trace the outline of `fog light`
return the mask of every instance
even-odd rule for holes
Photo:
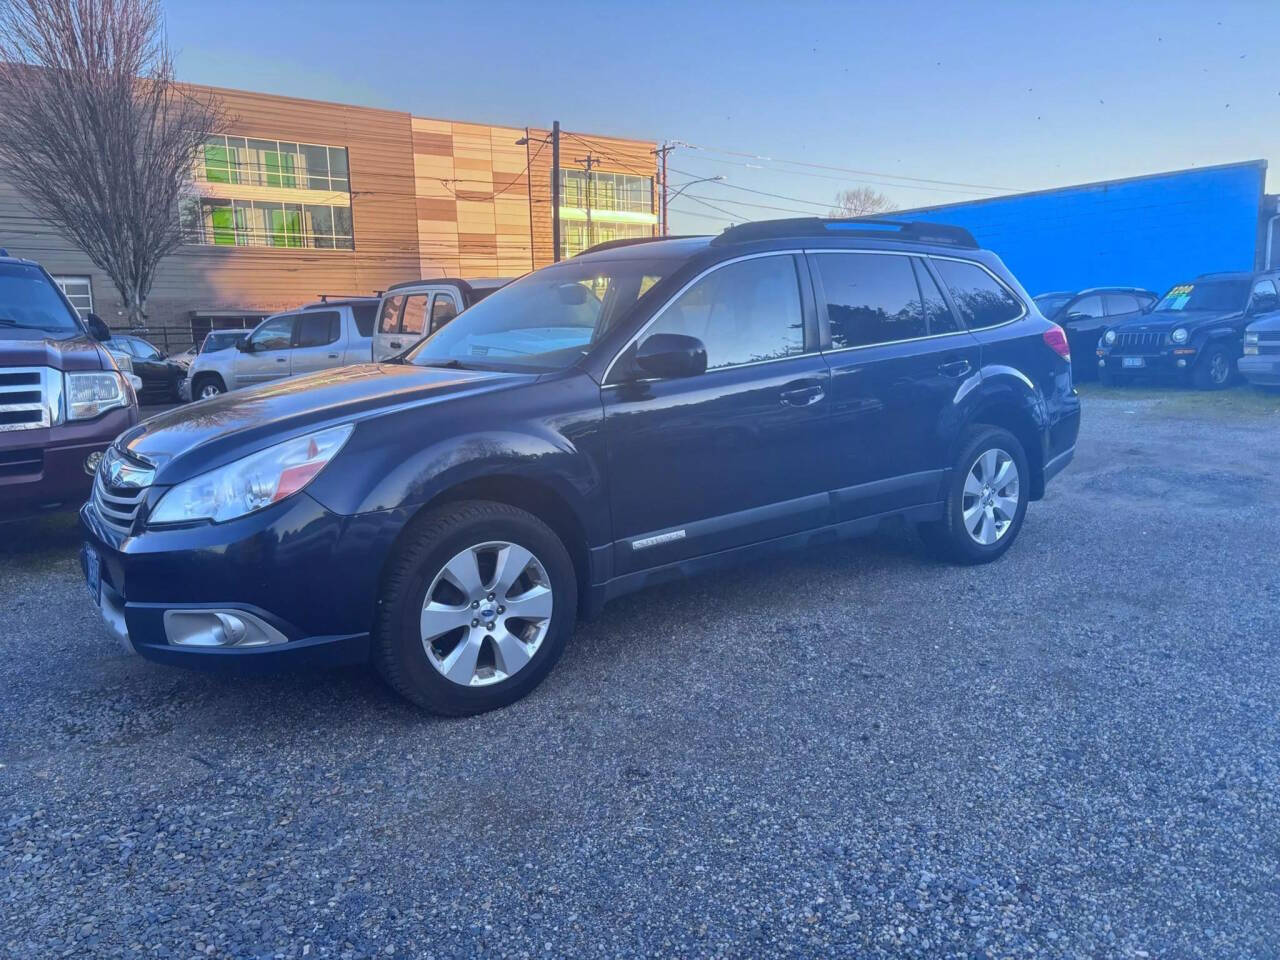
[[[164,613],[165,632],[169,643],[176,645],[206,647],[250,647],[284,643],[288,640],[277,630],[255,615],[243,611],[193,610],[169,610]]]
[[[1105,359],[1099,359],[1098,364],[1099,367],[1105,367],[1106,363]]]
[[[85,458],[84,467],[86,474],[92,476],[97,472],[103,456],[103,451],[96,451],[91,453]]]
[[[1176,361],[1176,366],[1180,368],[1185,368],[1187,365],[1187,360],[1184,358],[1178,358]]]

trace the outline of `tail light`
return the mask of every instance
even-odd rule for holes
[[[1067,361],[1071,360],[1069,344],[1064,329],[1056,324],[1051,324],[1049,329],[1043,333],[1043,339],[1046,345],[1061,357]]]

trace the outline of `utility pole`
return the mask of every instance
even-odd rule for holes
[[[552,133],[552,218],[553,262],[559,262],[561,254],[560,203],[561,198],[560,181],[561,177],[560,168],[560,123],[557,119],[553,122]]]
[[[586,173],[585,192],[585,206],[587,230],[587,239],[586,248],[590,248],[594,243],[592,219],[593,169],[598,162],[597,158],[588,153],[586,157],[577,159],[575,162],[582,164]]]
[[[668,192],[667,155],[678,146],[686,145],[679,141],[664,141],[662,146],[650,152],[660,158],[661,172],[661,198],[660,205],[661,227],[663,236],[669,235],[668,213]]]

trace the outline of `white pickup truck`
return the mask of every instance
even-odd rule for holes
[[[192,399],[203,399],[243,387],[340,366],[368,362],[371,354],[371,341],[379,300],[373,297],[354,297],[321,301],[268,317],[232,348],[199,354],[192,362],[181,394]]]

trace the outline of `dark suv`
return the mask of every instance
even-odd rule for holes
[[[1076,292],[1057,292],[1038,295],[1034,298],[1036,305],[1045,317],[1063,327],[1075,364],[1076,380],[1095,378],[1097,369],[1095,353],[1100,337],[1108,324],[1115,324],[1143,314],[1159,299],[1158,295],[1142,288],[1130,287],[1097,287]]]
[[[1223,389],[1235,379],[1238,359],[1242,356],[1245,327],[1251,323],[1280,315],[1275,283],[1280,272],[1272,271],[1259,273],[1235,272],[1203,274],[1191,282],[1176,285],[1146,314],[1133,316],[1107,327],[1096,349],[1099,376],[1105,384],[1123,383],[1136,377],[1173,377],[1203,389]]]
[[[93,598],[118,636],[142,655],[173,663],[243,667],[306,660],[332,663],[371,660],[396,690],[431,710],[464,715],[507,704],[535,687],[559,657],[576,621],[626,591],[735,561],[868,532],[891,516],[919,524],[926,540],[962,563],[999,558],[1018,535],[1027,507],[1073,456],[1080,417],[1065,335],[1042,317],[1004,265],[963,230],[928,224],[803,219],[742,225],[719,236],[614,242],[528,275],[492,294],[393,362],[343,368],[248,390],[161,414],[122,435],[103,461],[97,495],[82,511],[85,571]]]

